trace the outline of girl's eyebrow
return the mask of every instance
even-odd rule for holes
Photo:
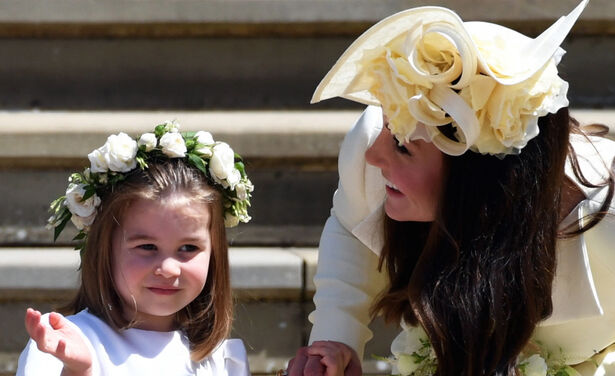
[[[157,237],[146,234],[136,233],[125,238],[126,241],[153,241],[157,240]],[[208,237],[198,236],[188,236],[186,237],[181,239],[181,242],[187,242],[185,243],[195,242],[199,242],[206,241]]]
[[[136,234],[132,234],[124,239],[127,241],[146,240],[155,240],[156,238],[150,235],[146,234],[138,233],[134,233]]]

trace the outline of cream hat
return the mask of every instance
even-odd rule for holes
[[[560,45],[589,1],[583,0],[569,15],[562,17],[538,37],[533,39],[503,26],[485,22],[463,22],[457,14],[447,8],[435,7],[419,7],[397,13],[377,23],[355,40],[326,75],[313,94],[312,103],[338,96],[369,105],[381,105],[389,120],[389,127],[400,142],[416,139],[424,139],[432,142],[444,152],[451,155],[460,155],[469,149],[477,152],[501,155],[518,153],[530,139],[538,134],[537,118],[569,105],[566,96],[568,84],[558,76],[556,66],[564,53]],[[452,123],[454,135],[444,136],[441,126]]]

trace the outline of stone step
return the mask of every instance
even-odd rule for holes
[[[68,174],[89,164],[86,157],[90,151],[103,144],[108,134],[124,131],[133,135],[151,130],[154,124],[169,119],[177,119],[185,130],[209,129],[217,139],[227,141],[245,157],[249,174],[256,187],[251,208],[252,222],[229,231],[229,239],[233,245],[315,246],[330,209],[332,195],[337,185],[336,159],[343,136],[359,115],[359,111],[191,111],[67,112],[0,111],[0,182],[8,182],[0,185],[0,245],[48,245],[52,243],[52,233],[44,228],[49,202],[64,193]],[[611,136],[615,135],[615,110],[590,110],[574,109],[573,114],[583,123],[598,122],[611,125]],[[68,245],[76,231],[69,225],[57,244]]]
[[[205,2],[189,0],[145,0],[129,3],[119,0],[95,0],[84,2],[77,0],[23,0],[0,4],[0,35],[6,36],[35,37],[54,35],[76,37],[104,36],[110,37],[146,36],[155,38],[204,35],[306,35],[336,35],[360,32],[368,26],[387,16],[410,7],[426,5],[435,5],[433,1],[380,0],[376,2],[369,0],[297,0],[289,1],[267,0],[212,0]],[[531,0],[484,2],[477,6],[473,0],[441,0],[436,4],[453,9],[465,20],[478,20],[517,25],[521,28],[530,29],[538,25],[542,28],[568,12],[578,4],[577,0],[535,2]],[[612,23],[615,18],[615,5],[609,0],[591,0],[575,28],[574,33],[615,33],[615,28]]]
[[[306,315],[314,309],[310,299],[315,289],[312,282],[317,260],[317,250],[312,248],[234,248],[230,249],[231,281],[236,296],[235,321],[232,335],[243,339],[248,350],[252,370],[255,374],[268,373],[280,368],[292,357],[297,348],[305,344],[308,338],[310,325]],[[22,323],[25,310],[29,305],[46,313],[65,301],[73,294],[78,276],[77,268],[79,260],[77,251],[66,248],[0,248],[0,339],[0,375],[14,373],[18,355],[28,338]],[[366,373],[382,372],[383,364],[371,358],[371,354],[388,355],[388,346],[399,328],[384,325],[379,319],[371,325],[376,334],[366,350]]]
[[[307,108],[313,90],[331,66],[357,36],[380,19],[410,6],[431,5],[430,1],[374,0],[221,0],[204,2],[189,0],[146,0],[135,2],[96,0],[26,0],[17,2],[0,2],[0,48],[3,52],[3,63],[0,70],[0,108],[41,109],[166,109]],[[576,107],[615,107],[615,73],[611,68],[615,63],[615,3],[610,0],[591,0],[563,47],[569,52],[560,67],[562,75],[571,83],[570,103]],[[444,0],[437,3],[456,10],[464,19],[499,22],[529,35],[535,35],[577,4],[577,0],[557,1],[513,0],[484,2],[477,6],[473,0]],[[315,108],[358,108],[348,101],[330,100]]]
[[[83,109],[137,109],[306,108],[314,88],[341,54],[359,34],[384,17],[411,6],[432,5],[432,1],[374,0],[219,0],[209,1],[179,0],[147,0],[128,2],[120,0],[24,0],[0,2],[0,48],[3,52],[3,63],[0,70],[0,108]],[[615,71],[615,3],[610,0],[591,0],[563,47],[569,52],[560,67],[562,74],[571,84],[571,104],[576,107],[615,107]],[[478,7],[474,0],[441,0],[438,4],[456,10],[463,19],[497,22],[534,36],[577,4],[577,0],[556,1],[514,0],[483,2]],[[349,101],[334,100],[321,104],[316,108],[355,108]]]
[[[334,99],[312,106],[308,104],[317,85],[337,59],[353,40],[354,36],[291,37],[283,36],[172,38],[163,39],[135,38],[110,39],[106,38],[0,38],[0,48],[3,52],[3,63],[0,70],[0,108],[19,109],[87,110],[98,109],[116,110],[129,109],[182,109],[205,110],[248,108],[252,109],[359,108],[350,101]],[[615,72],[611,68],[615,63],[615,35],[578,35],[567,40],[563,46],[568,52],[560,66],[561,75],[571,84],[570,99],[572,106],[590,108],[615,107]]]

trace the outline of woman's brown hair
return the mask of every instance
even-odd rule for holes
[[[103,194],[96,218],[89,231],[86,247],[81,257],[81,285],[74,299],[60,310],[68,314],[75,313],[87,308],[92,313],[117,330],[131,327],[135,323],[126,318],[123,311],[121,299],[117,292],[112,276],[112,233],[120,225],[125,213],[132,203],[139,199],[163,201],[172,194],[181,194],[196,202],[205,202],[211,210],[210,234],[212,245],[212,251],[206,283],[199,296],[175,315],[178,328],[184,330],[191,344],[191,356],[193,360],[198,361],[206,357],[230,333],[232,317],[232,303],[226,235],[224,224],[221,194],[210,184],[201,172],[178,159],[172,159],[150,164],[146,170],[136,169],[110,191]]]
[[[569,148],[570,120],[568,109],[564,109],[539,119],[540,134],[528,143],[519,155],[508,155],[502,158],[469,152],[457,157],[445,156],[445,182],[435,221],[430,223],[398,222],[386,217],[385,222],[385,245],[382,251],[379,268],[385,267],[389,277],[389,287],[372,306],[372,315],[382,312],[387,321],[396,322],[403,318],[407,323],[424,327],[438,359],[438,376],[515,375],[515,363],[518,355],[529,340],[537,324],[552,313],[551,291],[555,270],[562,182],[564,178],[564,167]]]

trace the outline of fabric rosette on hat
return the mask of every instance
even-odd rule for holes
[[[569,15],[561,18],[539,36],[533,39],[500,25],[484,22],[463,22],[459,16],[449,9],[438,7],[419,7],[400,12],[382,20],[359,37],[343,54],[318,86],[312,98],[312,103],[338,96],[369,105],[380,105],[389,122],[389,127],[400,143],[416,139],[431,141],[442,151],[450,155],[461,155],[468,150],[497,155],[518,153],[538,132],[538,118],[568,106],[567,94],[568,84],[558,76],[557,65],[565,52],[559,47],[588,2],[583,0]]]

